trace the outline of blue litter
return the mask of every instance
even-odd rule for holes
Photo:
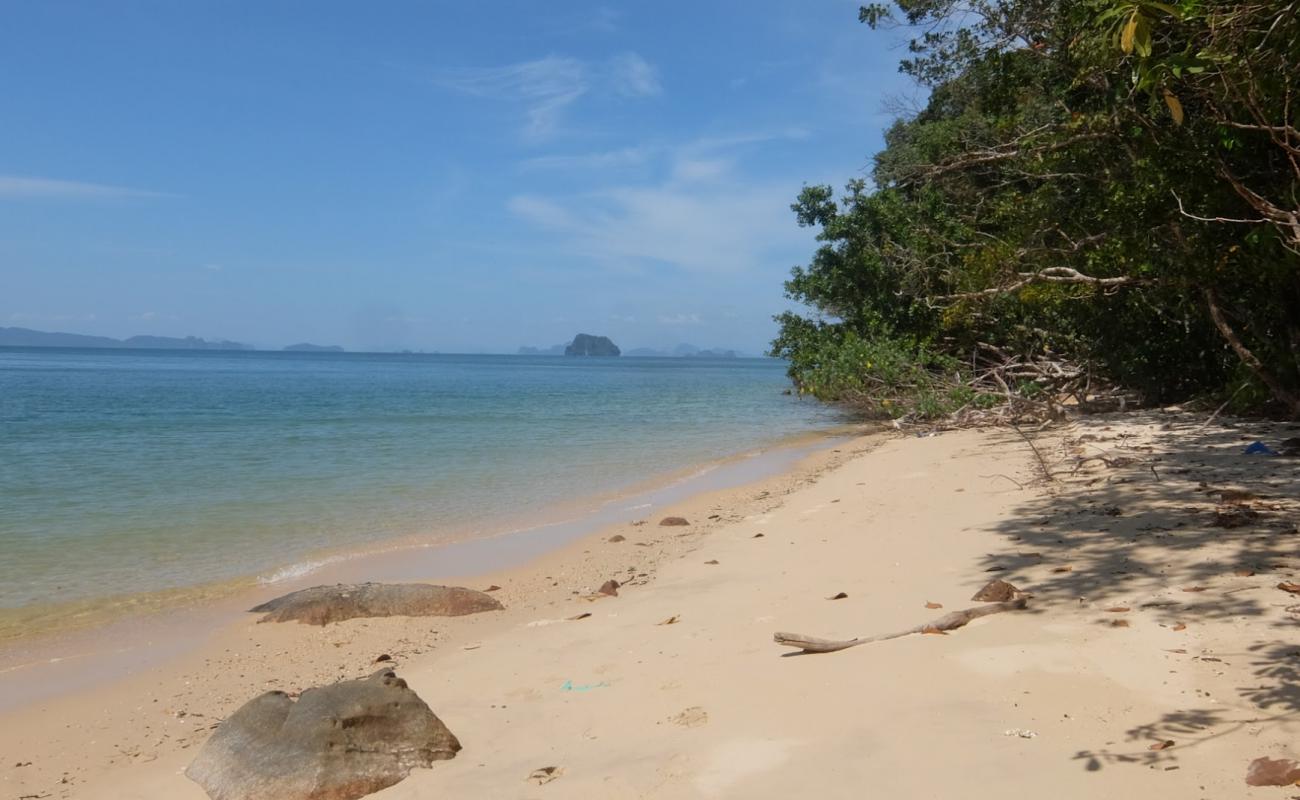
[[[1256,441],[1245,448],[1244,454],[1253,455],[1261,455],[1276,456],[1280,454],[1261,441]]]
[[[610,685],[603,681],[595,684],[575,685],[567,679],[561,687],[561,691],[587,691],[598,688],[604,688]]]

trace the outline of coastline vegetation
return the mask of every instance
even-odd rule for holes
[[[864,5],[858,17],[873,29],[905,22],[916,32],[900,68],[929,93],[922,107],[899,114],[868,177],[855,177],[837,194],[829,185],[806,186],[792,207],[800,225],[818,229],[819,248],[786,282],[786,293],[809,311],[783,313],[772,353],[790,360],[789,374],[800,392],[846,404],[868,415],[917,420],[953,417],[973,421],[1055,415],[1066,404],[1163,403],[1207,398],[1243,410],[1300,418],[1300,3],[1257,0],[1247,2],[1096,0],[900,0],[892,6]]]

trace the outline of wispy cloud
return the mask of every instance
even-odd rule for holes
[[[715,172],[718,165],[730,164],[733,157],[753,146],[779,141],[790,141],[806,139],[811,135],[807,129],[794,127],[774,130],[759,130],[719,136],[702,137],[680,144],[646,143],[615,149],[585,153],[547,155],[530,158],[519,163],[522,168],[531,170],[552,169],[578,169],[605,170],[643,166],[657,159],[663,159],[681,170],[682,178],[703,171]],[[704,166],[702,162],[709,162],[711,166]]]
[[[176,195],[103,184],[45,178],[0,175],[0,198],[69,199],[93,199],[171,197]]]
[[[433,83],[443,88],[479,97],[523,105],[525,121],[523,131],[526,137],[536,139],[547,138],[559,129],[566,111],[587,94],[615,95],[634,98],[654,96],[663,92],[655,68],[637,53],[626,52],[604,62],[589,62],[569,57],[551,55],[544,58],[496,67],[470,68],[443,71],[433,76]]]
[[[660,324],[672,326],[683,326],[698,325],[702,323],[702,317],[697,313],[677,313],[666,315],[659,315],[657,319]]]
[[[657,70],[641,56],[633,52],[627,52],[615,57],[610,63],[610,81],[615,92],[627,97],[643,97],[654,96],[662,93],[662,87],[659,81]]]
[[[517,102],[525,105],[527,120],[524,133],[534,137],[545,136],[554,131],[564,110],[589,90],[589,79],[585,63],[572,58],[549,56],[545,58],[498,67],[461,69],[442,73],[433,79],[436,84],[445,88],[481,97]]]
[[[739,273],[765,264],[771,251],[802,242],[806,237],[790,220],[789,204],[798,186],[729,180],[706,183],[683,183],[671,181],[655,185],[617,187],[562,199],[522,194],[508,201],[512,213],[561,240],[561,247],[572,253],[590,258],[607,267],[640,269],[667,266],[684,271],[707,273]]]
[[[508,200],[509,211],[555,238],[565,251],[591,259],[605,268],[645,271],[666,267],[696,273],[733,274],[755,269],[784,270],[787,254],[801,251],[810,244],[809,234],[794,225],[789,208],[801,182],[754,178],[743,169],[744,160],[763,144],[807,137],[803,128],[772,131],[760,130],[694,139],[674,146],[659,144],[583,156],[549,157],[528,162],[531,166],[596,165],[635,157],[653,162],[655,180],[630,181],[583,193],[565,195],[519,194]],[[670,324],[696,324],[684,316]]]
[[[562,169],[566,170],[581,169],[604,170],[639,166],[647,163],[659,152],[659,148],[644,145],[590,153],[565,155],[559,154],[530,158],[520,163],[524,169]]]

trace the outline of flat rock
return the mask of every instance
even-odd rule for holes
[[[354,800],[402,781],[413,768],[429,768],[434,762],[453,758],[462,746],[424,701],[390,670],[382,670],[369,677],[306,690],[296,702],[283,692],[268,692],[246,703],[220,724],[184,773],[215,800]]]
[[[660,519],[659,526],[686,526],[690,524],[686,518],[675,516],[671,516]]]
[[[391,584],[363,583],[312,587],[285,595],[250,609],[252,613],[266,613],[259,622],[281,622],[297,620],[302,623],[320,625],[361,617],[414,616],[457,616],[504,609],[500,602],[486,593],[462,587],[450,587],[425,584]]]

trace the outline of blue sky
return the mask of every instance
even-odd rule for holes
[[[304,340],[362,349],[404,347],[451,352],[499,352],[565,341],[578,331],[606,334],[625,347],[691,343],[759,352],[775,332],[770,316],[786,307],[780,283],[813,249],[812,232],[798,228],[788,207],[803,183],[841,183],[865,170],[889,121],[888,101],[915,91],[897,71],[898,39],[856,23],[857,2],[524,3],[506,2],[42,2],[4,2],[0,41],[0,325],[121,336],[141,333],[232,338],[271,348]]]

